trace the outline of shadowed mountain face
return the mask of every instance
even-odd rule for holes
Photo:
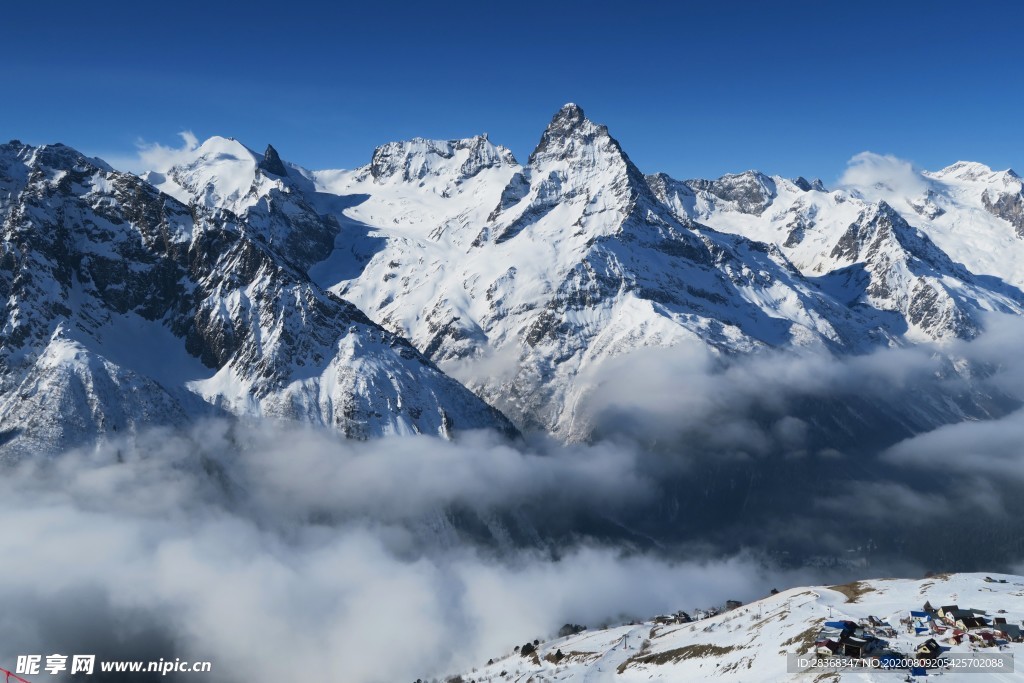
[[[291,418],[334,427],[349,436],[364,438],[390,433],[417,432],[448,434],[454,429],[512,428],[499,414],[441,372],[406,341],[380,328],[351,304],[318,288],[295,264],[302,262],[305,233],[297,240],[282,239],[285,256],[277,252],[278,225],[256,219],[275,216],[276,205],[245,223],[229,211],[186,206],[132,175],[121,174],[62,145],[36,148],[13,144],[0,147],[0,211],[3,217],[3,260],[0,282],[5,298],[5,324],[0,355],[0,386],[4,387],[0,421],[7,436],[7,453],[55,452],[103,436],[158,424],[181,425],[203,415],[236,414]],[[308,225],[300,215],[288,228],[301,234]]]

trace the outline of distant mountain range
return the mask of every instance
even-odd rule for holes
[[[382,145],[364,168],[313,172],[283,160],[272,146],[261,155],[230,138],[211,137],[175,167],[132,176],[61,145],[34,147],[15,142],[0,146],[1,283],[5,322],[0,334],[0,427],[6,456],[63,449],[155,424],[176,425],[215,415],[285,418],[326,425],[354,438],[410,433],[449,435],[465,429],[543,430],[569,441],[589,438],[595,427],[580,407],[610,362],[644,350],[696,346],[724,359],[763,352],[859,354],[882,348],[974,338],[983,329],[985,313],[1024,314],[1024,192],[1018,175],[963,161],[900,186],[827,189],[821,182],[768,176],[752,171],[711,180],[682,180],[640,172],[609,132],[572,103],[557,111],[525,165],[484,136],[452,141],[413,140]]]

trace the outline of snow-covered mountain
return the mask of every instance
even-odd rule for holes
[[[934,639],[948,663],[993,654],[1015,656],[1024,653],[1024,644],[1013,641],[997,630],[1011,628],[1015,634],[1022,628],[1024,577],[998,574],[946,574],[921,580],[895,579],[865,580],[839,586],[796,587],[726,611],[723,606],[706,612],[689,605],[676,606],[685,616],[676,613],[619,626],[582,631],[532,644],[537,634],[523,634],[524,642],[461,675],[461,680],[477,683],[496,681],[672,681],[713,680],[750,682],[790,680],[829,680],[884,681],[905,680],[910,667],[892,670],[862,666],[831,674],[786,656],[801,655],[813,660],[816,641],[827,635],[841,639],[839,622],[849,622],[863,638],[847,635],[849,642],[882,640],[866,658],[925,659],[917,650],[930,639]],[[969,636],[938,618],[920,616],[926,602],[935,608],[949,605],[983,614],[990,627],[974,628]],[[962,664],[957,672],[930,665],[926,670],[946,681],[1024,681],[1024,671],[996,673]],[[996,617],[1003,618],[1003,625],[994,625]],[[524,655],[519,646],[529,644]]]
[[[4,299],[4,325],[0,333],[0,417],[5,453],[52,452],[108,434],[155,424],[181,424],[205,415],[230,414],[298,419],[331,426],[354,438],[399,433],[447,434],[454,429],[489,428],[511,431],[507,419],[442,372],[404,339],[375,325],[353,305],[319,288],[303,270],[328,252],[339,227],[310,209],[300,193],[281,193],[272,172],[282,170],[269,153],[260,159],[268,174],[261,201],[237,193],[223,196],[233,210],[187,206],[143,181],[61,145],[33,147],[14,142],[0,146],[0,218],[3,226],[0,283]],[[230,154],[223,145],[204,159],[214,166]],[[224,175],[204,188],[223,187]]]
[[[570,103],[557,112],[525,165],[484,136],[452,141],[411,140],[378,147],[369,165],[352,171],[307,171],[274,158],[279,173],[267,172],[262,157],[231,141],[214,137],[196,150],[194,160],[146,178],[167,192],[206,209],[229,209],[260,230],[272,244],[289,239],[289,220],[320,247],[334,230],[334,250],[307,271],[320,286],[354,303],[382,326],[409,339],[422,352],[525,428],[546,429],[566,439],[585,438],[592,428],[578,407],[612,360],[642,349],[692,345],[726,355],[776,349],[858,353],[881,346],[974,337],[981,328],[984,311],[1022,313],[1024,298],[1012,268],[994,269],[981,256],[964,258],[954,244],[915,211],[911,221],[898,201],[892,204],[848,190],[828,192],[820,181],[788,180],[752,172],[710,180],[677,181],[664,175],[643,176],[604,126],[589,121],[579,107]],[[1014,176],[970,173],[933,200],[951,205],[937,216],[968,216],[972,206],[985,212],[986,229],[1016,213]],[[301,268],[316,249],[287,248]]]
[[[587,438],[593,428],[583,404],[617,359],[649,349],[695,348],[723,358],[771,349],[859,354],[880,347],[971,338],[983,328],[985,312],[1024,313],[1024,238],[1021,179],[966,162],[904,182],[827,190],[821,182],[743,173],[709,181],[642,174],[608,131],[570,103],[556,113],[525,165],[485,136],[449,141],[415,140],[383,144],[365,167],[349,171],[310,171],[284,161],[272,146],[261,155],[233,139],[211,137],[175,167],[131,177],[61,146],[5,145],[1,162],[6,306],[2,426],[24,442],[34,432],[53,442],[148,421],[186,421],[206,412],[296,417],[359,435],[508,424],[485,401],[526,429],[543,429],[567,440]],[[79,417],[54,423],[44,405],[55,401]],[[471,397],[437,367],[460,380],[483,401]]]
[[[889,329],[913,342],[973,337],[981,329],[980,313],[987,311],[1019,313],[1024,274],[1019,264],[1024,252],[1018,209],[1024,202],[1020,180],[1012,171],[994,172],[980,164],[962,162],[936,173],[918,173],[914,179],[892,184],[880,182],[867,187],[847,187],[828,192],[821,183],[765,176],[753,171],[712,180],[677,181],[662,174],[648,177],[651,186],[676,216],[699,220],[717,229],[775,243],[806,276],[818,278],[821,286],[853,306],[891,313]]]
[[[411,193],[402,176],[388,175],[384,180],[363,171],[323,187],[344,195],[367,194],[371,199],[347,212],[350,217],[374,228],[371,234],[385,241],[356,277],[341,277],[331,263],[352,261],[344,249],[313,271],[318,281],[369,311],[384,325],[403,334],[525,427],[539,427],[567,436],[587,427],[577,424],[574,406],[585,388],[576,380],[608,359],[644,347],[666,347],[697,341],[728,350],[793,344],[864,348],[879,331],[863,332],[872,325],[807,282],[776,249],[675,219],[652,194],[643,177],[604,127],[588,121],[578,107],[569,104],[555,116],[525,167],[517,166],[505,151],[491,150],[483,157],[501,160],[487,175],[458,173],[453,180],[446,167],[424,161],[416,165],[436,170],[425,190],[445,202],[445,191],[462,206],[405,222],[401,213],[383,221],[376,184]],[[420,143],[407,144],[403,155],[421,154]]]

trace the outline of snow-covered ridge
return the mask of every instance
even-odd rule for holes
[[[711,680],[753,682],[801,679],[822,680],[813,670],[803,673],[787,671],[787,654],[814,657],[817,640],[840,637],[839,622],[849,622],[858,635],[849,637],[850,643],[868,642],[863,658],[919,658],[918,649],[933,638],[947,659],[994,653],[1013,655],[1017,660],[1024,652],[1024,643],[1013,641],[1024,620],[1024,577],[998,574],[952,574],[923,579],[882,579],[859,581],[840,586],[795,587],[744,605],[723,606],[706,612],[687,605],[678,607],[679,611],[649,620],[603,629],[587,630],[541,641],[533,634],[522,634],[523,642],[462,674],[462,680],[477,683],[504,681],[672,681]],[[921,617],[926,604],[937,610],[943,606],[976,611],[988,625],[961,629],[937,615]],[[930,667],[930,674],[944,681],[1024,681],[1024,672],[992,674],[944,672],[941,667]],[[828,676],[827,680],[885,681],[900,680],[910,672],[862,668]]]
[[[448,141],[429,140],[418,138],[405,142],[392,142],[377,148],[367,170],[376,182],[383,183],[388,181],[417,182],[429,176],[449,176],[460,181],[474,177],[483,170],[503,166],[518,166],[517,162],[509,150],[491,143],[485,134],[468,139]]]
[[[748,353],[770,348],[858,353],[880,346],[973,337],[987,311],[1024,312],[1021,279],[980,277],[994,273],[983,260],[965,259],[943,247],[943,236],[926,229],[922,215],[945,217],[964,214],[948,206],[953,195],[938,190],[941,183],[1013,183],[1013,175],[987,175],[974,166],[947,170],[947,180],[921,176],[921,186],[935,184],[934,193],[887,204],[851,187],[828,191],[820,181],[774,177],[751,171],[711,180],[677,181],[663,174],[643,176],[605,126],[590,121],[579,106],[568,103],[554,115],[524,167],[484,136],[452,141],[413,140],[379,146],[368,165],[353,171],[297,171],[316,191],[295,182],[284,188],[293,202],[304,196],[306,223],[337,221],[333,252],[308,270],[320,285],[352,301],[382,326],[410,339],[416,347],[509,413],[520,425],[551,430],[567,438],[583,437],[589,428],[577,408],[612,360],[641,350],[695,344],[719,354]],[[1013,193],[984,203],[994,184],[974,202],[989,222],[1015,216]],[[193,192],[192,201],[221,207],[217,198],[231,195],[229,183],[222,192]],[[283,222],[276,234],[289,234]]]
[[[31,147],[14,143],[0,146],[0,217],[3,225],[0,287],[6,296],[0,342],[0,427],[5,454],[51,452],[117,432],[124,433],[155,424],[179,424],[205,415],[236,414],[296,419],[330,426],[353,438],[406,433],[450,434],[455,429],[492,428],[512,430],[506,419],[441,371],[403,339],[379,327],[349,303],[317,287],[303,271],[304,260],[317,246],[317,229],[329,232],[320,254],[331,246],[338,225],[316,213],[300,192],[273,190],[238,216],[222,206],[184,205],[134,176],[114,171],[62,146]],[[210,178],[201,197],[224,199],[221,166],[248,165],[237,142],[219,141],[199,148],[202,159],[214,159],[215,172],[197,164],[194,176]]]
[[[737,202],[715,197],[700,197],[691,185],[701,186],[713,181],[679,181],[661,175],[648,178],[660,197],[678,215],[693,217],[718,229],[777,243],[803,272],[815,275],[835,269],[829,255],[834,242],[860,214],[882,201],[894,209],[907,223],[924,234],[951,258],[975,275],[998,277],[1017,289],[1024,286],[1024,271],[1020,264],[1024,254],[1024,187],[1014,170],[997,171],[977,162],[958,162],[936,172],[919,171],[908,166],[891,178],[883,174],[868,184],[848,185],[826,193],[824,186],[772,177],[778,191],[759,216],[748,216]]]
[[[605,360],[648,346],[660,348],[703,340],[714,348],[733,350],[789,345],[862,348],[883,331],[865,332],[874,326],[803,278],[776,248],[704,229],[687,218],[677,219],[653,193],[646,180],[605,127],[588,121],[579,107],[568,106],[556,113],[525,168],[506,168],[462,184],[461,193],[441,202],[412,183],[380,190],[357,178],[321,186],[322,191],[366,193],[370,198],[344,211],[369,237],[383,241],[359,266],[358,276],[349,275],[354,246],[340,246],[330,260],[313,268],[318,281],[352,300],[386,326],[407,337],[491,400],[499,400],[521,423],[565,433],[575,430],[573,409],[580,392],[576,377],[598,368]],[[504,360],[498,375],[478,376],[471,365],[498,356]]]
[[[185,203],[147,199],[145,219],[160,227],[180,250],[210,243],[208,224],[227,226],[249,253],[261,253],[290,278],[332,299],[344,299],[505,411],[522,427],[547,429],[566,439],[585,438],[591,428],[585,402],[616,362],[651,349],[689,348],[724,357],[773,349],[794,352],[862,353],[879,347],[972,338],[982,329],[986,312],[1024,312],[1024,195],[1017,175],[962,162],[934,174],[902,169],[911,175],[827,190],[823,184],[747,171],[711,180],[675,180],[663,174],[643,175],[605,126],[589,120],[580,106],[568,104],[555,113],[525,165],[484,135],[448,141],[418,139],[381,145],[366,166],[350,171],[310,171],[284,161],[272,146],[260,154],[229,138],[210,138],[176,167],[146,174],[136,193],[153,186]],[[7,164],[7,181],[17,195],[27,186],[61,188],[62,201],[87,201],[89,211],[125,203],[110,193],[120,175],[87,159],[89,181],[75,180],[57,164],[43,164],[30,181],[24,163]],[[249,405],[247,384],[227,372],[187,385],[207,398],[231,395],[228,406]],[[204,314],[225,310],[221,320],[250,316],[252,292],[242,286]],[[274,339],[292,337],[289,325],[309,322],[282,306]],[[207,264],[222,275],[251,261],[240,257]],[[93,236],[75,243],[95,252]]]

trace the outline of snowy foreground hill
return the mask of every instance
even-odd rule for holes
[[[1024,653],[1024,643],[1011,642],[992,628],[971,629],[965,637],[955,637],[959,630],[935,618],[936,628],[945,629],[941,634],[934,633],[929,620],[910,613],[919,613],[927,602],[936,609],[952,605],[984,614],[990,624],[998,617],[1019,628],[1024,618],[1024,576],[994,574],[948,574],[920,580],[876,579],[843,585],[794,588],[708,617],[693,610],[686,616],[699,618],[680,624],[675,616],[665,616],[649,621],[583,632],[538,643],[535,651],[498,653],[492,661],[461,675],[463,683],[573,681],[682,681],[715,680],[745,682],[792,680],[823,681],[847,680],[870,681],[902,681],[910,670],[848,670],[841,674],[787,671],[787,654],[814,654],[816,641],[824,635],[836,635],[836,622],[853,622],[864,633],[884,638],[887,652],[912,656],[924,642],[933,638],[949,659],[995,653],[1012,655],[1019,660]],[[1024,670],[1018,665],[1013,673],[960,673],[929,667],[927,676],[946,681],[1024,681]]]

